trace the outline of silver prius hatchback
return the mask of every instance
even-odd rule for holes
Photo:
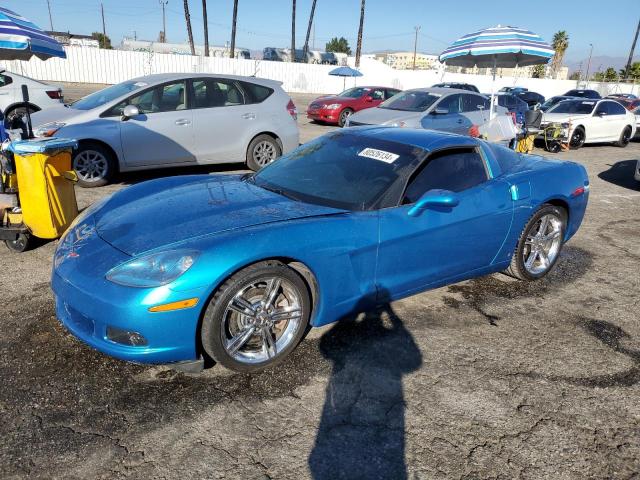
[[[224,75],[183,73],[179,74],[155,74],[126,81],[95,92],[69,105],[52,108],[33,114],[32,119],[36,136],[55,136],[79,140],[79,149],[73,153],[73,166],[83,187],[93,187],[107,184],[116,172],[205,164],[245,162],[250,169],[257,170],[299,145],[296,107],[279,82],[260,78]]]

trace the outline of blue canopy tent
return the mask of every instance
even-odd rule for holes
[[[343,77],[343,91],[346,86],[346,77],[359,77],[364,75],[357,70],[352,68],[348,66],[343,66],[334,69],[329,72],[329,75]]]
[[[555,53],[552,47],[536,34],[527,30],[514,27],[497,25],[497,27],[486,28],[463,36],[442,52],[439,58],[440,62],[450,66],[487,68],[493,68],[493,76],[491,98],[491,105],[493,106],[495,77],[497,68],[511,68],[542,64],[546,64],[551,59]],[[493,107],[490,115],[493,116]]]
[[[34,56],[44,60],[53,57],[66,58],[66,54],[61,44],[54,39],[44,33],[44,31],[22,16],[6,8],[0,7],[0,60],[29,60]],[[27,115],[27,131],[30,138],[32,135],[31,121],[27,105],[28,99],[28,91],[24,84],[22,88]]]

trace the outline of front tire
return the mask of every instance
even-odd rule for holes
[[[279,261],[265,261],[248,267],[233,275],[218,289],[206,309],[203,319],[201,331],[201,343],[206,353],[217,362],[229,369],[239,372],[252,373],[281,363],[294,350],[305,334],[309,321],[311,306],[307,285],[299,274]]]
[[[626,126],[623,130],[618,141],[616,143],[615,141],[615,146],[622,147],[620,148],[625,148],[629,143],[631,139],[631,135],[632,129],[630,126]]]
[[[340,112],[338,124],[340,127],[344,127],[348,118],[355,112],[350,108],[346,108]]]
[[[566,229],[567,215],[565,210],[553,205],[545,204],[533,215],[523,230],[513,255],[510,266],[504,273],[521,280],[532,281],[544,277],[554,266],[559,256],[562,247]]]
[[[265,134],[261,134],[254,138],[249,144],[246,155],[246,163],[249,168],[254,171],[258,171],[279,157],[282,153],[281,147],[276,140],[272,136]]]
[[[584,145],[586,138],[584,129],[582,127],[578,127],[573,132],[569,141],[569,149],[576,150],[580,148]]]
[[[109,183],[114,176],[117,170],[116,161],[112,152],[102,145],[90,142],[85,142],[80,144],[78,149],[73,156],[72,165],[78,177],[78,185],[85,188],[90,188],[103,186]]]

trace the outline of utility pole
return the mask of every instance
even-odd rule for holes
[[[102,19],[103,35],[103,39],[102,44],[103,42],[102,48],[106,48],[106,29],[104,13],[103,2],[101,2],[101,13]]]
[[[590,52],[587,66],[585,80],[586,78],[586,87],[584,88],[588,87],[589,81],[589,73],[591,61],[593,50],[593,44],[590,44]]]
[[[209,41],[208,26],[207,9],[207,5],[206,0],[203,0],[202,3],[203,14],[204,36],[204,56],[207,57],[209,56]]]
[[[361,0],[361,6],[359,27],[357,39],[357,42],[355,58],[355,66],[357,69],[360,65],[360,60],[362,45],[363,26],[364,22],[365,8],[365,0]]]
[[[416,26],[414,27],[415,31],[414,50],[413,61],[413,70],[417,69],[416,68],[417,45],[418,35],[418,34],[421,28],[421,26]]]
[[[634,38],[631,48],[627,63],[625,69],[625,80],[628,79],[631,67],[634,52],[639,33],[640,33],[640,19],[638,23],[638,24]]]
[[[168,0],[159,0],[159,2],[162,8],[162,19],[163,23],[162,34],[161,43],[166,43],[166,23],[165,8],[168,3]]]
[[[51,9],[50,0],[47,0],[48,11],[49,15],[50,23],[50,27],[51,31],[53,31],[53,27]],[[635,42],[634,43],[635,45]]]
[[[230,46],[230,58],[234,58],[235,54],[236,27],[237,22],[238,0],[234,0],[232,19],[231,45]]]
[[[295,63],[296,61],[295,44],[295,27],[296,5],[296,0],[292,0],[292,16],[291,39],[291,56],[290,61]]]

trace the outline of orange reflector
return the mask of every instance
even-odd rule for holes
[[[189,308],[193,307],[197,305],[199,300],[197,297],[189,299],[151,307],[148,310],[151,312],[163,312],[176,310]]]

